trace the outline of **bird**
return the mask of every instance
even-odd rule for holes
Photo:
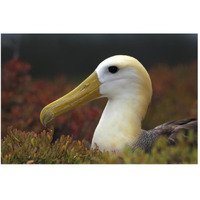
[[[150,130],[143,130],[141,126],[152,97],[152,83],[149,74],[143,65],[134,57],[126,55],[114,55],[102,61],[97,67],[92,74],[73,90],[67,94],[44,107],[40,114],[40,121],[45,126],[56,117],[83,104],[99,98],[106,97],[108,100],[98,124],[94,132],[91,145],[92,149],[97,148],[101,151],[105,151],[121,153],[126,146],[131,147],[133,151],[137,148],[139,148],[145,151],[149,151],[155,142],[161,135],[165,135],[171,143],[176,143],[177,135],[181,130],[186,132],[191,129],[195,132],[197,131],[197,119],[193,118],[180,120],[170,121],[160,125]]]

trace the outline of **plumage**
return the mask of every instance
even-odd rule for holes
[[[124,55],[119,55],[108,58],[99,64],[94,72],[76,88],[71,92],[46,106],[41,112],[40,118],[42,123],[45,125],[57,116],[82,104],[101,97],[106,97],[108,101],[103,113],[94,133],[91,146],[93,149],[97,146],[101,151],[105,150],[109,151],[122,152],[126,144],[134,149],[138,147],[148,151],[152,146],[156,139],[161,135],[166,135],[171,142],[175,142],[177,133],[181,130],[197,129],[197,119],[191,119],[181,120],[175,121],[171,121],[158,126],[154,129],[148,131],[142,130],[141,123],[144,118],[152,96],[152,87],[151,80],[148,73],[141,63],[136,59],[132,57]]]
[[[179,133],[183,133],[186,137],[190,129],[191,130],[195,133],[197,133],[197,119],[193,118],[188,118],[190,119],[176,120],[167,122],[162,124],[158,126],[153,129],[147,131],[143,129],[138,139],[134,144],[133,146],[133,150],[135,150],[137,148],[144,149],[142,150],[149,151],[152,147],[153,145],[160,136],[165,136],[168,140],[170,144],[176,144],[177,142],[177,137]]]

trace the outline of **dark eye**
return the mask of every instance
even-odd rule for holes
[[[114,66],[110,66],[108,69],[108,70],[110,73],[114,73],[118,72],[119,68],[118,70],[118,67]]]

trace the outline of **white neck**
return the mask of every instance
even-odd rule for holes
[[[141,122],[145,115],[152,96],[152,90],[151,81],[149,76],[145,68],[135,59],[131,57],[127,56],[116,56],[108,59],[99,64],[96,70],[97,75],[99,80],[101,84],[99,88],[99,93],[104,97],[108,97],[108,102],[97,127],[94,134],[92,142],[92,148],[96,148],[96,144],[100,150],[122,152],[125,146],[128,145],[132,146],[137,140],[138,136],[141,132]],[[110,74],[107,70],[109,66],[119,66],[119,73]]]
[[[137,104],[140,100],[136,97],[130,98],[125,98],[109,99],[98,125],[95,131],[92,142],[92,148],[96,148],[96,144],[101,151],[104,151],[102,150],[121,152],[126,145],[132,145],[136,141],[138,136],[141,132],[141,123],[142,119],[141,110],[141,105]]]

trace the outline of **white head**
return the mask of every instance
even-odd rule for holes
[[[117,55],[108,58],[99,64],[95,71],[96,71],[99,80],[101,84],[99,88],[99,92],[103,97],[107,97],[109,99],[118,99],[136,97],[134,98],[139,98],[139,100],[142,105],[142,111],[141,112],[142,118],[144,117],[148,106],[151,100],[152,94],[152,86],[150,78],[147,72],[141,63],[136,59],[132,57],[124,55]]]

